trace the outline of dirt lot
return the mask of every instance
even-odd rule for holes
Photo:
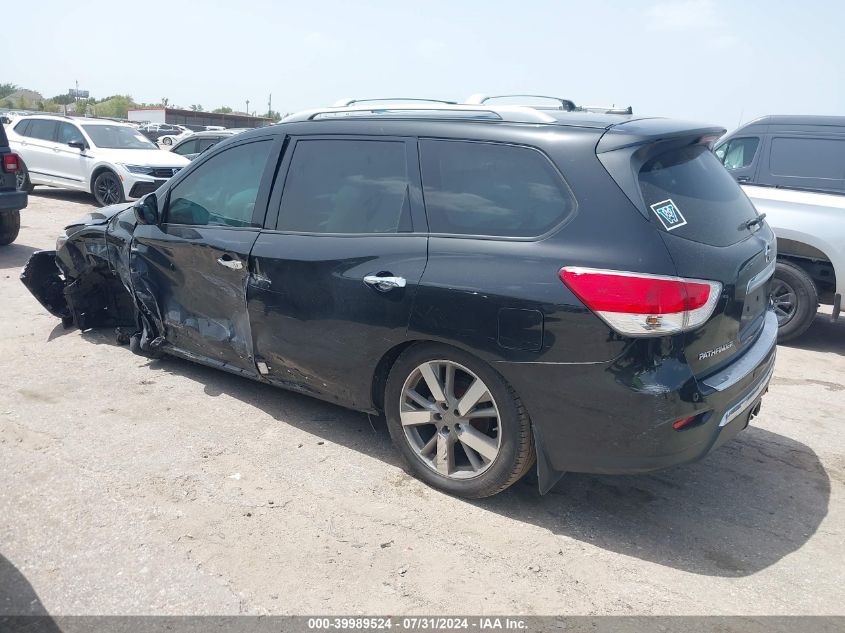
[[[17,244],[0,249],[0,481],[0,613],[105,614],[367,613],[674,614],[844,614],[845,442],[845,321],[834,324],[821,315],[802,340],[780,348],[776,374],[755,426],[702,462],[647,476],[616,477],[568,475],[544,498],[525,482],[493,499],[471,503],[443,496],[405,474],[384,430],[366,416],[175,359],[148,361],[117,345],[111,331],[67,331],[32,298],[18,280],[19,271],[32,250],[51,247],[62,225],[91,209],[87,196],[39,190],[31,197]]]

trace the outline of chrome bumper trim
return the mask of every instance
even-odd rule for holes
[[[774,371],[774,364],[766,374],[764,378],[756,385],[752,391],[747,394],[725,412],[719,424],[719,428],[724,427],[740,414],[743,410],[761,395],[767,388]]]
[[[767,311],[762,331],[751,347],[737,360],[722,371],[702,381],[704,385],[718,391],[723,391],[731,387],[753,372],[771,351],[776,344],[778,327],[777,318],[773,311]]]

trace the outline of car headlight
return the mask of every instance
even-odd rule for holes
[[[56,252],[60,251],[63,247],[67,241],[68,237],[66,230],[63,230],[57,238],[55,248]]]
[[[153,172],[153,168],[148,166],[143,166],[127,164],[120,164],[122,167],[131,173],[148,175]]]

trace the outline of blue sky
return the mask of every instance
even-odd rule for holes
[[[568,97],[581,104],[631,105],[639,113],[708,121],[728,127],[768,113],[845,114],[845,3],[835,0],[771,1],[683,0],[621,1],[611,0],[555,1],[344,1],[294,2],[260,0],[112,2],[39,0],[35,3],[17,2],[4,9],[4,50],[15,54],[4,62],[0,82],[11,81],[50,96],[67,91],[76,79],[96,97],[129,93],[138,101],[154,102],[164,97],[179,105],[202,104],[207,110],[222,105],[267,111],[267,94],[273,93],[273,109],[285,112],[330,103],[344,96],[414,96],[461,99],[473,93],[539,93]]]

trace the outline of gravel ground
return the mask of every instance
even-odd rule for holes
[[[645,476],[620,477],[568,475],[544,498],[527,482],[493,499],[469,503],[433,491],[403,472],[385,429],[361,414],[179,360],[148,361],[117,345],[111,331],[67,331],[30,296],[18,279],[19,270],[33,250],[51,247],[62,225],[91,209],[88,196],[40,189],[31,197],[17,244],[0,249],[0,376],[0,481],[0,614],[308,614],[321,613],[625,614],[844,614],[845,572],[842,565],[845,492],[842,425],[845,400],[845,320],[834,324],[821,314],[805,337],[780,349],[775,378],[753,427],[699,463]]]

